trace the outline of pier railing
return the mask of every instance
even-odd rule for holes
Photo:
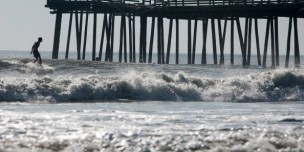
[[[295,5],[300,3],[304,3],[304,0],[47,0],[47,3],[60,2],[69,2],[69,5],[70,4],[74,2],[78,2],[76,3],[82,2],[87,3],[85,2],[93,3],[91,2],[98,3],[112,3],[130,5],[130,4],[139,5],[155,6],[162,7],[166,7],[183,6],[187,7],[192,6],[228,6],[233,5],[231,6],[238,5],[249,5],[253,6],[258,5],[280,5],[293,4]]]

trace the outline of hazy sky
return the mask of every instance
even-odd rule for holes
[[[50,10],[44,7],[46,0],[0,0],[0,50],[30,50],[33,44],[39,36],[43,37],[45,43],[41,46],[40,50],[51,50],[51,45],[53,40],[54,22],[54,16],[49,14]]]
[[[46,0],[0,0],[0,50],[21,50],[30,51],[33,44],[39,36],[43,37],[43,42],[40,47],[40,51],[51,51],[53,46],[53,42],[55,19],[55,15],[51,14],[49,8],[45,8]],[[282,18],[279,19],[280,37],[280,50],[281,54],[285,54],[286,47],[287,25],[289,20]],[[62,32],[60,44],[60,49],[61,51],[65,50],[69,16],[67,14],[63,15],[62,28]],[[180,52],[186,52],[187,48],[187,22],[181,22],[180,29],[181,34],[180,47]],[[264,51],[263,47],[265,32],[265,20],[260,20],[259,24],[260,32],[260,38],[261,51]],[[225,49],[227,55],[230,51],[230,34],[229,29],[230,22],[228,22]],[[198,23],[198,35],[197,52],[201,52],[201,41],[202,37],[201,30],[201,22]],[[92,24],[89,26],[87,50],[91,51],[92,41]],[[75,28],[73,23],[71,43],[71,50],[76,50]],[[101,28],[102,15],[98,18],[97,49],[99,49],[99,43]],[[304,34],[302,28],[304,25],[302,20],[299,20],[299,28],[300,44],[303,44],[302,42]],[[211,33],[209,33],[207,46],[208,52],[212,52]],[[164,20],[165,30],[165,45],[167,42],[168,21]],[[237,32],[235,35],[235,45],[236,49],[235,52],[239,52],[239,45]],[[116,47],[117,49],[119,40],[118,38],[119,24],[116,25]],[[172,52],[175,50],[174,34],[173,33]],[[149,38],[150,28],[148,22],[148,35],[147,42],[149,45]],[[256,53],[254,38],[253,39],[253,53]],[[156,48],[156,39],[154,42],[154,48]],[[92,22],[92,15],[88,21]],[[119,23],[120,19],[116,19],[116,23]],[[137,35],[137,48],[139,40]],[[137,31],[139,31],[139,27],[137,24]],[[300,49],[303,50],[302,45],[300,45]],[[210,32],[210,23],[208,29]],[[241,21],[243,26],[243,18]],[[219,53],[219,46],[217,52]]]

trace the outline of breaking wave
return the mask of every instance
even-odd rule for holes
[[[50,66],[38,67],[32,63],[28,62],[21,63],[25,67],[18,66],[14,68],[23,73],[34,73],[30,76],[24,78],[19,76],[3,77],[0,80],[0,101],[45,101],[49,102],[92,101],[172,101],[203,101],[212,102],[216,101],[225,102],[256,102],[289,101],[302,101],[304,98],[304,74],[302,69],[277,69],[264,72],[239,76],[224,78],[212,78],[198,75],[192,76],[181,71],[174,74],[166,72],[152,72],[132,70],[115,75],[90,74],[86,76],[76,77],[72,75],[64,75],[50,76],[57,71]]]

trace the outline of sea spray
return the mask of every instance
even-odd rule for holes
[[[94,101],[192,101],[215,102],[269,102],[298,100],[300,101],[304,99],[304,74],[303,69],[299,68],[295,69],[284,69],[282,68],[265,70],[263,69],[241,69],[230,67],[213,66],[209,67],[201,67],[181,66],[180,70],[176,70],[176,67],[171,65],[163,65],[135,64],[125,65],[118,63],[102,63],[83,61],[61,60],[46,60],[41,67],[33,63],[32,60],[24,59],[1,59],[0,66],[7,68],[1,70],[0,93],[0,101],[24,101],[28,102],[41,100],[53,102]],[[210,72],[211,68],[215,70]]]

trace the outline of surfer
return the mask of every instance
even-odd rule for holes
[[[39,47],[41,42],[42,42],[42,38],[40,37],[39,36],[37,43],[36,41],[32,47],[31,53],[29,54],[32,54],[33,52],[33,54],[36,59],[34,62],[35,63],[38,59],[40,66],[41,64],[41,58],[40,54],[38,50]]]

